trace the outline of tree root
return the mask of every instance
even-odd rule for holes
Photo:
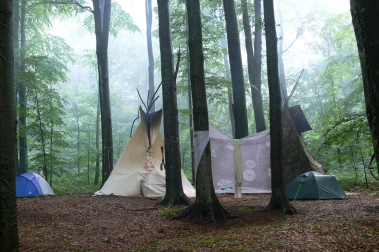
[[[211,202],[208,204],[203,203],[205,202],[195,202],[195,203],[185,209],[180,213],[173,217],[173,219],[179,219],[187,217],[189,217],[193,218],[198,221],[207,223],[211,222],[215,223],[222,222],[227,219],[230,215],[229,214],[219,202]]]
[[[165,197],[160,204],[162,206],[171,207],[175,205],[185,205],[189,206],[193,203],[192,202],[184,193],[182,193],[178,195],[166,195]]]
[[[283,214],[287,214],[292,215],[297,213],[297,211],[295,207],[294,207],[287,201],[276,202],[270,201],[269,205],[266,207],[265,211],[279,211],[283,213]]]

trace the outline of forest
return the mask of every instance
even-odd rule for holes
[[[327,1],[300,1],[244,0],[239,1],[131,0],[64,0],[12,0],[0,3],[0,34],[11,34],[1,39],[0,148],[1,213],[1,251],[17,251],[17,217],[19,222],[20,251],[54,250],[62,246],[62,251],[130,250],[135,246],[141,251],[180,251],[181,246],[163,244],[140,237],[126,247],[122,245],[128,234],[116,241],[114,230],[108,234],[88,233],[81,246],[68,238],[70,246],[56,237],[56,245],[45,240],[51,231],[48,222],[60,225],[57,219],[46,212],[55,205],[65,210],[56,214],[65,218],[66,211],[77,211],[77,216],[85,216],[88,212],[81,213],[81,201],[85,203],[96,218],[101,218],[101,208],[105,215],[115,214],[109,222],[117,226],[120,209],[141,228],[146,228],[157,237],[164,237],[158,230],[170,236],[168,219],[188,217],[214,223],[214,227],[196,226],[189,220],[175,220],[174,230],[180,230],[180,225],[188,226],[182,237],[178,236],[186,252],[191,243],[182,239],[186,232],[210,233],[220,231],[220,241],[210,239],[210,244],[196,246],[203,251],[212,251],[212,244],[216,244],[216,250],[236,250],[254,246],[244,241],[242,248],[229,238],[228,229],[261,225],[268,229],[266,236],[275,235],[271,224],[280,225],[279,229],[286,230],[292,220],[295,227],[302,231],[302,222],[309,220],[316,237],[322,237],[322,232],[333,233],[330,226],[317,233],[315,226],[320,219],[307,220],[321,208],[332,218],[340,206],[349,222],[336,215],[334,226],[341,220],[347,226],[354,225],[354,211],[361,226],[348,236],[327,244],[329,249],[354,249],[354,243],[342,247],[342,239],[356,237],[359,251],[375,248],[379,229],[377,224],[367,225],[371,221],[378,222],[377,207],[379,179],[378,85],[375,77],[376,51],[368,46],[378,42],[373,30],[379,19],[354,12],[366,6],[379,8],[378,4],[343,0],[331,4]],[[242,199],[214,194],[210,164],[212,150],[208,143],[201,157],[197,175],[194,166],[195,134],[209,130],[210,124],[235,140],[271,129],[271,170],[272,195],[247,195]],[[166,169],[166,195],[163,199],[146,202],[138,198],[135,202],[118,198],[88,197],[104,185],[140,122],[139,107],[150,113],[163,109],[161,133],[165,140],[160,158]],[[348,203],[330,203],[320,206],[317,201],[290,203],[284,195],[283,160],[291,146],[282,143],[282,107],[299,105],[311,129],[300,134],[305,147],[326,173],[335,176],[349,196]],[[34,172],[44,178],[56,194],[45,199],[15,199],[15,176],[26,172]],[[31,211],[40,212],[34,220],[47,223],[38,239],[27,241],[27,232],[31,232],[25,222]],[[272,248],[269,239],[262,241],[256,250],[302,250],[298,243],[303,237],[280,247],[282,236]],[[189,199],[183,193],[180,168],[196,189],[196,199]],[[301,213],[293,219],[279,215],[264,215],[262,209],[278,210],[288,214]],[[90,247],[89,235],[96,236],[101,245]],[[141,218],[148,218],[159,230],[146,227]],[[132,232],[134,225],[124,222],[125,232]],[[68,220],[61,228],[70,229]],[[119,210],[108,208],[105,204],[116,206]],[[85,222],[85,218],[78,218],[78,223]],[[11,208],[16,204],[18,214]],[[70,207],[63,203],[72,200]],[[226,225],[218,226],[221,219]],[[12,63],[6,60],[9,53]]]

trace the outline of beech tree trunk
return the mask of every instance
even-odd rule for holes
[[[0,55],[0,109],[0,251],[18,251],[19,247],[18,240],[17,211],[15,185],[16,159],[15,151],[16,147],[16,132],[15,113],[14,90],[14,79],[13,75],[14,65],[12,35],[13,26],[12,18],[13,0],[4,0],[0,2]]]
[[[18,120],[19,134],[19,156],[20,160],[18,173],[23,173],[28,171],[28,156],[27,133],[26,127],[27,125],[26,117],[27,113],[26,111],[27,105],[27,100],[25,82],[22,80],[17,83],[19,106]],[[21,0],[21,8],[20,31],[20,52],[19,56],[20,62],[18,70],[22,73],[25,72],[26,66],[25,68],[26,46],[26,32],[25,28],[26,22],[26,2]]]
[[[239,33],[236,13],[235,9],[234,0],[223,0],[224,9],[225,15],[226,26],[228,45],[229,59],[230,63],[231,73],[233,92],[233,109],[235,124],[235,138],[239,139],[244,137],[248,135],[248,126],[246,106],[246,102],[243,71],[239,37]]]
[[[280,28],[279,26],[281,36],[282,38],[278,40],[278,62],[279,72],[279,76],[281,87],[282,94],[283,96],[284,102],[286,102],[288,98],[288,94],[287,89],[285,72],[283,58],[283,36],[284,32],[283,25],[283,21],[281,9],[281,3],[282,2],[278,1],[278,5],[279,11],[278,10],[279,16]]]
[[[151,29],[152,23],[152,14],[153,16],[152,7],[152,1],[150,0],[146,0],[145,8],[146,18],[146,36],[147,40],[148,60],[149,64],[148,69],[149,90],[149,100],[155,91],[154,82],[154,60],[152,42],[152,27]],[[155,110],[155,103],[152,103],[151,106],[150,112],[154,112]]]
[[[107,180],[113,168],[113,150],[112,127],[111,110],[110,106],[109,87],[108,57],[108,43],[110,23],[111,7],[111,0],[93,0],[93,11],[95,22],[96,48],[99,80],[99,89],[100,105],[101,117],[102,139],[102,185]]]
[[[200,131],[209,132],[208,111],[206,96],[204,66],[204,58],[202,44],[202,37],[200,13],[200,5],[199,0],[187,0],[186,2],[188,21],[188,46],[190,58],[190,73],[193,107],[194,127],[195,135]],[[222,220],[226,218],[226,212],[216,196],[214,189],[212,176],[211,157],[210,143],[208,138],[208,143],[201,157],[196,177],[196,200],[194,204],[184,211],[183,215],[189,214],[190,215],[197,219],[210,219],[215,222],[217,220]]]
[[[282,129],[281,98],[281,94],[278,67],[277,44],[273,0],[264,0],[264,13],[266,37],[267,59],[267,71],[269,88],[270,104],[270,126],[271,148],[270,161],[271,159],[271,174],[272,192],[271,199],[266,209],[270,211],[275,211],[279,210],[285,213],[293,213],[296,211],[289,203],[287,198],[284,184],[283,173],[284,167],[283,162]]]
[[[20,4],[19,0],[14,0],[13,3],[13,46],[15,59],[14,60],[14,70],[16,74],[20,69],[20,62],[18,58],[18,52],[20,45],[19,40],[20,12]],[[18,174],[23,173],[20,171],[19,158],[19,144],[16,144],[15,152],[16,158],[16,174]],[[17,89],[18,84],[14,85],[15,88],[14,93],[14,100],[16,105],[15,108],[15,117],[17,121],[18,115],[17,107],[18,101],[18,87]],[[19,131],[17,126],[16,128],[16,132],[17,136],[19,135]]]
[[[227,42],[226,38],[222,38],[220,42],[223,54],[223,58],[225,73],[225,79],[229,81],[231,81],[230,67],[229,62],[228,56],[226,48],[227,48]],[[235,121],[233,111],[233,97],[232,88],[228,85],[227,89],[228,91],[228,100],[229,116],[231,121],[231,125],[232,133],[233,138],[235,138]]]
[[[379,1],[367,0],[350,0],[352,18],[359,54],[361,66],[367,117],[372,139],[373,147],[378,171],[379,173],[379,28],[379,18],[378,14],[379,6]]]
[[[162,201],[162,205],[189,204],[190,201],[184,193],[182,185],[180,152],[179,131],[176,85],[176,81],[174,77],[173,62],[170,19],[169,0],[158,0],[159,35],[161,58],[162,91],[163,100],[164,122],[165,153],[166,185],[166,192],[164,200]]]
[[[96,122],[96,139],[95,141],[96,157],[95,174],[94,185],[97,185],[99,181],[100,165],[100,152],[99,148],[100,144],[99,138],[100,124],[100,109],[99,100],[97,103]]]
[[[263,104],[261,92],[261,46],[262,42],[261,21],[261,0],[254,0],[255,14],[255,28],[254,51],[253,46],[251,30],[248,11],[247,0],[241,0],[243,11],[243,23],[245,35],[245,44],[247,53],[248,69],[249,80],[251,88],[252,101],[254,113],[256,127],[256,131],[259,132],[266,130],[265,118],[264,117]]]

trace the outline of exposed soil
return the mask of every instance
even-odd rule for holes
[[[379,197],[377,193],[362,192],[350,194],[348,200],[304,201],[291,202],[299,212],[292,216],[262,211],[269,202],[270,195],[246,195],[242,198],[236,198],[232,195],[220,196],[219,199],[234,217],[227,220],[223,224],[199,223],[192,219],[172,220],[167,217],[180,210],[180,207],[170,208],[159,207],[160,200],[154,199],[108,196],[73,195],[26,199],[18,199],[18,214],[20,245],[20,251],[187,251],[352,251],[379,251]]]

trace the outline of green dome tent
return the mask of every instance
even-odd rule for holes
[[[347,198],[347,195],[339,184],[334,176],[330,175],[326,175],[313,171],[309,171],[311,172],[306,172],[294,178],[287,186],[287,195],[288,199],[294,200],[299,199],[343,199]]]

